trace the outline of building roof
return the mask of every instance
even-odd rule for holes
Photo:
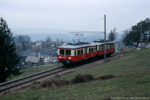
[[[38,63],[40,61],[40,57],[38,57],[28,56],[25,61],[25,62]]]
[[[46,50],[41,50],[40,53],[41,56],[43,57],[47,56],[45,57],[50,56],[57,56],[57,54],[56,50],[48,49],[44,49]]]

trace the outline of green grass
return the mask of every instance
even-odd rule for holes
[[[8,78],[7,81],[13,80],[18,78],[25,77],[25,76],[37,73],[43,71],[54,68],[58,67],[61,65],[58,66],[58,64],[50,64],[46,65],[42,65],[35,68],[34,67],[30,68],[29,67],[20,71],[22,73],[16,76],[12,76],[9,80]]]
[[[97,100],[114,97],[148,97],[150,100],[150,49],[142,49],[128,54],[123,57],[119,58],[105,64],[98,65],[98,66],[72,73],[61,77],[67,80],[69,80],[73,79],[76,75],[81,74],[90,74],[94,76],[95,77],[97,77],[105,75],[114,75],[119,76],[121,77],[116,77],[111,79],[103,80],[97,80],[89,82],[70,85],[66,85],[57,87],[56,86],[47,88],[35,89],[29,88],[23,92],[20,92],[11,94],[7,94],[0,97],[0,100],[51,100]]]

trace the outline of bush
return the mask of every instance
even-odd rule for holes
[[[81,74],[77,75],[73,80],[72,78],[71,83],[81,83],[90,81],[94,80],[94,77],[91,75],[79,75]]]

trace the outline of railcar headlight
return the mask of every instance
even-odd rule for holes
[[[71,57],[68,58],[71,59]]]
[[[58,57],[61,58],[61,56]]]

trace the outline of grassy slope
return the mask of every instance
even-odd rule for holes
[[[95,77],[106,75],[117,75],[122,77],[112,78],[114,79],[92,81],[90,82],[64,86],[58,87],[37,89],[37,90],[28,89],[27,91],[19,93],[12,94],[8,94],[0,97],[0,100],[10,100],[8,99],[15,100],[43,100],[41,99],[46,100],[44,99],[51,100],[79,100],[89,100],[106,98],[115,97],[150,97],[150,50],[148,49],[143,49],[127,55],[123,57],[107,63],[108,64],[103,64],[96,67],[91,68],[77,72],[72,73],[68,75],[62,76],[67,80],[69,80],[75,77],[76,75],[81,74],[90,74],[94,76]]]
[[[54,68],[58,67],[58,64],[50,64],[46,65],[42,65],[35,68],[31,67],[33,68],[27,68],[20,71],[22,73],[16,76],[12,76],[9,80],[8,78],[8,81],[11,80],[23,77],[29,75],[37,73],[43,71]]]

